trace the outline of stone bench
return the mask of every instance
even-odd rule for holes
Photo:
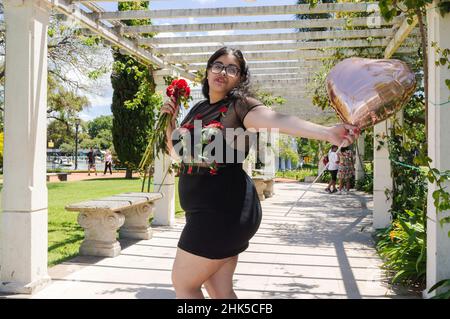
[[[314,180],[318,177],[316,176],[305,176],[304,181],[306,183],[310,183],[314,182]]]
[[[114,257],[120,254],[121,248],[120,244],[116,238],[118,229],[120,238],[137,239],[150,239],[152,236],[152,230],[149,224],[149,218],[154,210],[154,202],[162,197],[162,193],[124,193],[108,197],[72,204],[65,207],[66,211],[79,211],[78,222],[84,230],[85,234],[85,238],[80,247],[80,255]]]
[[[67,181],[69,173],[65,173],[61,172],[62,173],[47,173],[47,174],[46,178],[47,182],[61,181]]]
[[[259,197],[260,201],[262,201],[266,198],[272,197],[274,194],[274,178],[269,176],[254,176],[252,178]]]

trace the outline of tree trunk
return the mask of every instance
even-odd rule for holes
[[[126,172],[125,178],[128,179],[132,179],[132,169],[128,168],[127,167]]]

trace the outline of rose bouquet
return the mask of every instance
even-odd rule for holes
[[[166,136],[166,129],[171,119],[171,115],[167,113],[162,113],[159,118],[155,130],[150,135],[148,144],[140,163],[139,168],[140,172],[145,172],[152,166],[155,156],[162,151],[168,155]],[[187,82],[183,79],[174,79],[170,85],[166,88],[166,95],[170,98],[174,97],[178,106],[183,105],[187,110],[188,106],[188,102],[193,98],[190,95],[190,88]],[[145,182],[145,173],[144,175],[144,184]]]

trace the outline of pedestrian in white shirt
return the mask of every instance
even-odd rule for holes
[[[329,193],[333,193],[337,192],[336,186],[338,169],[339,167],[339,157],[337,153],[337,151],[338,147],[334,144],[328,154],[328,159],[329,161],[327,169],[330,173],[331,175],[331,179],[329,183],[327,188],[324,190]]]

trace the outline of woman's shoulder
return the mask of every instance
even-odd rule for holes
[[[265,105],[263,103],[256,98],[254,97],[248,96],[237,100],[237,104],[243,107],[250,108],[261,105]]]
[[[246,98],[237,99],[234,104],[235,106],[236,112],[245,114],[247,113],[254,108],[258,106],[265,106],[262,102],[257,99],[253,97],[244,97]]]

